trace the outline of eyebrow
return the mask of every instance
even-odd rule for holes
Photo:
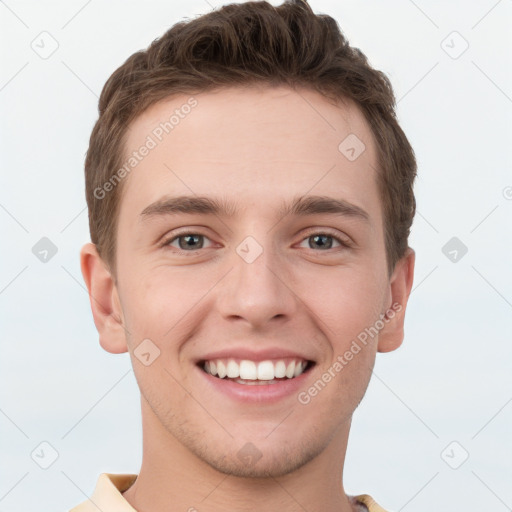
[[[175,197],[165,197],[147,206],[140,214],[143,219],[180,213],[189,214],[202,214],[229,217],[235,217],[239,211],[236,205],[224,200],[201,196],[179,196]],[[303,216],[322,214],[329,214],[349,217],[369,222],[369,214],[362,208],[343,199],[338,199],[326,196],[302,196],[294,198],[290,203],[283,203],[277,214],[281,218],[288,215]]]

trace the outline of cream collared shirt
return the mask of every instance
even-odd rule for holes
[[[126,500],[122,495],[135,481],[138,475],[134,474],[116,474],[102,473],[99,477],[94,491],[90,498],[72,509],[68,512],[98,512],[99,509],[103,512],[137,512]],[[350,498],[360,506],[361,512],[387,512],[381,507],[368,495],[358,495]]]

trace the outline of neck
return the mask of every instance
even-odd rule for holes
[[[269,512],[295,512],[299,509],[306,510],[322,510],[326,512],[353,512],[356,508],[343,490],[342,475],[350,425],[350,420],[340,427],[321,453],[290,473],[280,476],[270,476],[263,478],[250,478],[221,473],[192,452],[163,427],[151,410],[146,401],[142,397],[143,434],[143,460],[136,482],[122,495],[135,510],[158,512],[191,511],[217,512],[233,509],[243,512],[262,510]]]

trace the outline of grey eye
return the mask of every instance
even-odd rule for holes
[[[333,237],[329,235],[325,234],[316,234],[308,237],[309,247],[312,248],[319,248],[323,250],[332,248],[333,242]]]

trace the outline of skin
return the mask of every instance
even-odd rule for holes
[[[342,474],[352,414],[366,392],[377,351],[390,352],[402,344],[405,309],[413,282],[414,252],[410,248],[389,277],[387,272],[382,207],[376,182],[377,156],[372,134],[360,110],[349,102],[334,104],[314,91],[281,87],[253,87],[196,94],[197,106],[125,177],[117,233],[116,276],[112,275],[92,244],[84,245],[81,254],[82,271],[90,293],[92,311],[102,347],[113,354],[129,351],[141,394],[143,426],[143,460],[139,477],[123,495],[136,510],[213,512],[223,510],[282,512],[299,510],[348,512],[356,508],[344,491]],[[207,387],[195,367],[195,360],[210,351],[243,345],[256,350],[276,346],[306,353],[317,362],[302,390],[306,390],[344,354],[358,334],[374,324],[396,302],[402,309],[386,322],[385,327],[305,406],[293,395],[273,405],[240,404]],[[141,216],[142,211],[157,200],[182,195],[206,196],[229,201],[238,212],[235,216],[189,213]],[[326,213],[303,216],[278,214],[283,201],[311,195],[342,199],[365,210],[367,219]],[[126,145],[127,154],[141,146],[154,128],[190,98],[180,94],[152,106],[131,124]],[[366,149],[355,161],[349,161],[337,148],[351,132],[364,142]],[[160,356],[146,367],[133,353],[143,339],[149,339],[160,349]],[[241,258],[235,248],[249,235],[264,249],[252,264]],[[255,464],[247,464],[236,455],[250,441],[262,456]],[[204,234],[186,254],[180,253],[178,234]],[[322,239],[333,246],[321,247],[311,235],[326,233],[337,238]],[[346,248],[335,239],[350,241]]]

